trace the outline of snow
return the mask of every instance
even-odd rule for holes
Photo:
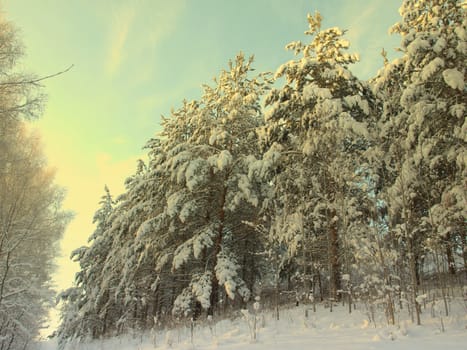
[[[181,209],[179,214],[179,218],[182,223],[185,223],[189,217],[195,213],[197,209],[198,206],[196,200],[192,200],[185,203],[184,202],[182,209]]]
[[[321,103],[316,105],[315,110],[318,115],[331,117],[332,116],[339,115],[342,111],[342,104],[340,99],[336,98],[337,99],[326,99]]]
[[[467,316],[462,300],[455,300],[452,309],[458,312],[446,317],[440,318],[441,313],[433,313],[430,306],[422,310],[422,326],[416,326],[411,322],[406,310],[402,310],[397,326],[388,326],[383,312],[377,312],[374,323],[370,321],[363,305],[359,305],[348,315],[348,307],[335,304],[332,311],[321,304],[316,305],[317,309],[314,313],[310,304],[280,310],[280,320],[276,320],[272,311],[253,310],[253,304],[247,315],[256,322],[247,322],[240,311],[231,320],[207,320],[194,322],[193,337],[192,339],[189,320],[185,325],[180,323],[170,330],[161,330],[129,335],[91,342],[86,344],[69,346],[65,350],[115,350],[131,350],[135,349],[146,350],[161,349],[186,350],[190,349],[205,350],[209,349],[230,350],[252,349],[257,350],[277,350],[281,349],[294,350],[312,349],[355,350],[406,350],[459,350],[464,348],[467,343],[467,334],[466,330]],[[58,348],[55,339],[38,344],[37,350],[54,350]],[[256,324],[255,340],[253,340],[252,328]],[[441,322],[443,322],[445,332],[442,332]]]
[[[211,238],[213,235],[212,227],[208,226],[203,228],[199,233],[190,239],[179,245],[174,254],[173,263],[173,267],[176,271],[178,269],[190,259],[192,252],[194,257],[198,258],[204,249],[208,247],[212,246],[213,242]]]
[[[253,104],[258,100],[258,96],[255,92],[249,94],[243,98],[243,103],[248,104]]]
[[[167,215],[172,216],[176,215],[177,211],[178,213],[179,208],[183,202],[184,197],[182,193],[176,192],[178,193],[171,194],[167,199],[167,207],[166,209]]]
[[[411,84],[406,87],[403,91],[400,101],[401,106],[405,108],[410,108],[410,107],[412,103],[416,98],[417,94],[419,94],[419,89],[420,89],[417,85],[413,84]]]
[[[433,50],[435,53],[439,53],[445,48],[447,43],[445,39],[442,37],[440,37],[436,42],[434,46],[433,45]]]
[[[339,120],[339,126],[345,131],[351,131],[357,135],[363,136],[364,137],[368,137],[368,132],[366,123],[362,122],[359,122],[355,120],[347,113],[341,113]]]
[[[228,137],[228,133],[224,130],[221,128],[216,128],[212,130],[211,133],[209,140],[209,145],[214,145],[219,142],[221,143],[225,141]]]
[[[275,142],[264,154],[262,160],[257,160],[253,157],[248,158],[248,165],[249,169],[248,176],[251,179],[255,178],[256,176],[263,177],[266,175],[279,160],[281,158],[282,146]]]
[[[181,294],[179,294],[174,302],[174,305],[172,310],[172,314],[175,315],[179,315],[188,316],[188,314],[190,310],[190,306],[192,303],[192,298],[191,289],[187,288],[185,288]],[[172,338],[171,336],[172,332],[171,330],[167,330],[167,332],[165,332],[165,338]],[[117,348],[119,348],[123,350],[121,346]],[[165,343],[169,345],[169,342]],[[74,349],[72,350],[76,350],[78,349]]]
[[[303,97],[305,101],[311,100],[315,98],[326,99],[331,99],[332,97],[331,91],[327,88],[321,88],[316,84],[312,83],[305,86],[303,90]]]
[[[195,258],[198,259],[204,249],[212,246],[213,244],[212,238],[214,235],[214,231],[213,233],[212,227],[208,226],[201,231],[199,235],[195,236],[193,239],[193,253]]]
[[[337,77],[341,77],[346,80],[350,80],[352,77],[352,73],[348,70],[341,66],[337,66],[332,68],[325,68],[324,72],[322,74],[323,78],[330,79],[336,79]]]
[[[190,241],[188,242],[183,244],[178,247],[175,252],[172,265],[174,270],[178,269],[189,260],[190,257],[192,252],[192,245]]]
[[[410,55],[416,55],[419,50],[423,50],[429,48],[430,46],[429,42],[419,37],[418,37],[408,45],[407,50]]]
[[[454,89],[458,89],[462,91],[464,90],[464,75],[456,69],[445,69],[442,74],[445,82],[449,86]]]
[[[191,161],[188,166],[186,170],[186,185],[189,190],[192,191],[198,186],[202,183],[205,177],[205,168],[206,162],[203,158],[198,158]]]
[[[239,202],[234,204],[238,205],[240,204],[240,198],[242,197],[249,203],[256,207],[258,206],[259,202],[259,201],[256,195],[252,193],[251,189],[250,188],[250,183],[248,178],[246,175],[240,174],[239,177],[238,184],[238,188],[241,192],[236,195],[234,201],[235,199]]]
[[[440,68],[444,67],[444,62],[441,58],[437,57],[434,59],[424,67],[421,73],[422,82],[423,81],[425,82],[430,79],[433,74],[437,72]]]
[[[342,39],[337,42],[337,45],[343,48],[347,48],[350,47],[350,42],[348,40]]]
[[[370,111],[369,106],[367,100],[362,99],[361,96],[357,95],[352,95],[354,96],[345,96],[344,99],[345,103],[351,108],[355,106],[357,106],[362,110],[364,114],[369,115]]]
[[[458,26],[455,28],[455,32],[458,37],[461,41],[467,41],[467,31],[462,27],[464,26]]]
[[[210,296],[212,288],[211,283],[212,276],[210,272],[205,272],[199,279],[192,284],[192,293],[201,304],[202,308],[207,309],[210,305]]]
[[[461,54],[467,54],[467,42],[465,41],[459,41],[456,47],[456,50]]]
[[[295,64],[295,60],[291,60],[281,65],[276,71],[274,77],[276,79],[282,77],[287,70],[289,68]],[[287,50],[290,46],[290,49],[293,49],[293,46],[297,45],[301,45],[301,43],[299,42],[294,42],[289,44],[286,46]]]
[[[218,255],[218,259],[216,267],[216,276],[218,280],[220,285],[223,285],[227,294],[230,299],[235,299],[235,292],[238,286],[236,280],[238,275],[237,271],[239,267],[237,263],[233,259],[223,252]]]
[[[311,156],[313,153],[315,149],[315,146],[311,139],[307,139],[304,143],[302,151],[304,155],[309,156]]]
[[[232,164],[233,160],[233,158],[231,154],[228,150],[222,150],[218,156],[217,160],[217,164],[218,168],[220,171],[226,170],[225,169]]]

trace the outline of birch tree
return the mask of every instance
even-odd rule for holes
[[[54,184],[54,170],[47,166],[41,147],[40,138],[36,133],[29,131],[25,121],[40,116],[44,96],[39,88],[39,79],[18,70],[17,64],[23,53],[23,48],[17,38],[15,27],[0,16],[0,204],[0,348],[5,349],[26,349],[44,325],[53,297],[51,278],[54,268],[53,259],[57,256],[59,249],[57,244],[69,219],[69,215],[60,210],[64,192]]]

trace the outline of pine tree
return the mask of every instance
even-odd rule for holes
[[[181,240],[174,252],[171,262],[173,271],[189,271],[190,281],[174,302],[174,313],[185,313],[193,310],[193,303],[205,309],[211,316],[220,303],[221,285],[226,297],[233,300],[237,296],[247,299],[250,292],[242,275],[242,263],[247,264],[239,242],[249,241],[254,232],[241,221],[252,219],[258,199],[251,186],[248,176],[248,163],[258,151],[255,131],[262,119],[259,98],[267,86],[262,76],[250,78],[252,58],[247,60],[240,53],[234,61],[229,63],[229,71],[223,71],[213,87],[205,85],[203,97],[200,102],[185,105],[185,109],[177,112],[166,122],[163,136],[178,145],[168,151],[167,166],[175,183],[167,198],[166,211]]]
[[[311,37],[310,43],[293,42],[286,47],[302,57],[288,62],[277,69],[276,78],[285,78],[285,85],[279,89],[272,90],[265,103],[268,107],[264,139],[268,148],[264,158],[267,165],[271,157],[275,159],[274,194],[276,210],[272,218],[272,233],[287,245],[291,255],[298,259],[302,256],[302,263],[324,254],[310,251],[306,244],[314,241],[313,246],[326,249],[327,261],[323,262],[330,278],[329,293],[330,298],[336,299],[341,286],[342,265],[346,258],[342,256],[343,249],[342,245],[346,245],[347,225],[349,220],[364,223],[361,213],[355,208],[359,205],[350,198],[358,190],[359,172],[363,166],[361,161],[362,153],[368,146],[368,123],[372,113],[373,97],[367,85],[352,75],[348,67],[357,60],[357,56],[344,52],[350,44],[342,37],[344,32],[337,28],[321,30],[321,17],[318,13],[314,16],[308,15],[309,30],[304,33]],[[311,267],[303,267],[303,275],[312,275]]]
[[[225,300],[247,297],[255,282],[260,269],[255,254],[260,242],[253,229],[242,222],[255,220],[259,183],[249,176],[249,163],[260,156],[255,131],[262,119],[259,100],[268,83],[262,75],[250,78],[252,59],[246,60],[241,53],[229,66],[229,71],[223,71],[213,87],[205,86],[202,101],[184,102],[180,109],[173,111],[170,118],[164,118],[163,129],[159,139],[151,139],[147,145],[149,160],[147,165],[141,162],[135,175],[127,180],[125,192],[114,205],[109,194],[105,195],[95,216],[97,227],[90,239],[91,246],[76,250],[75,256],[82,266],[76,280],[77,286],[63,294],[66,301],[61,329],[62,344],[75,338],[92,337],[123,332],[129,329],[148,329],[160,321],[168,322],[172,315],[197,317],[203,308],[211,315],[221,304],[234,306],[243,302]],[[100,256],[96,261],[91,258],[95,255]]]
[[[105,186],[105,193],[102,197],[100,203],[101,207],[96,211],[93,221],[97,225],[95,230],[88,240],[91,246],[84,246],[72,251],[71,258],[80,264],[80,270],[75,277],[75,285],[60,294],[57,298],[64,303],[62,307],[62,323],[58,330],[58,334],[61,340],[66,339],[82,338],[88,336],[96,337],[106,332],[105,328],[107,323],[107,311],[103,305],[105,303],[100,296],[104,265],[107,258],[111,251],[112,238],[108,233],[111,223],[110,219],[115,203],[107,186]],[[109,291],[106,288],[103,292],[108,295]]]
[[[403,2],[400,11],[402,20],[393,27],[393,31],[401,35],[402,39],[400,51],[404,54],[401,58],[387,64],[375,81],[375,90],[385,102],[381,122],[381,138],[383,151],[387,156],[385,161],[387,198],[390,212],[390,226],[403,243],[401,247],[408,259],[413,302],[416,307],[417,324],[421,324],[417,296],[423,262],[422,258],[428,239],[442,242],[451,271],[454,274],[453,253],[465,239],[465,232],[461,227],[461,207],[465,207],[465,133],[465,104],[466,28],[465,11],[460,1],[452,0],[427,1],[423,0],[408,0]]]

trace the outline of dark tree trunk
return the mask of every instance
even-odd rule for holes
[[[446,254],[448,265],[448,270],[451,275],[455,275],[456,273],[455,261],[454,258],[452,249],[451,238],[450,234],[448,233],[446,237]]]
[[[467,241],[467,235],[462,239],[463,243],[462,246],[463,254],[464,268],[464,272],[467,273],[467,242],[464,241]]]
[[[225,208],[224,208],[227,191],[226,187],[223,187],[219,205],[219,225],[217,234],[216,239],[214,243],[214,251],[213,262],[211,270],[212,273],[211,284],[210,305],[207,311],[208,315],[214,316],[214,312],[217,307],[219,300],[219,282],[215,271],[217,264],[218,256],[221,251],[222,247],[223,234],[225,221]]]
[[[214,259],[214,263],[212,268],[211,287],[210,301],[210,305],[207,311],[207,315],[213,316],[219,300],[219,283],[218,279],[216,275],[215,268],[217,264],[218,256],[221,250],[222,239],[222,235],[218,234],[215,244]]]
[[[318,269],[317,276],[318,282],[318,286],[320,297],[320,298],[321,303],[324,299],[323,298],[323,291],[321,278],[321,274],[319,270]]]
[[[420,311],[420,306],[417,300],[418,292],[419,281],[418,264],[418,260],[414,251],[414,245],[413,238],[408,238],[408,243],[409,265],[410,270],[412,289],[412,303],[415,309],[416,321],[416,325],[421,325],[420,315],[421,309]]]
[[[336,210],[331,210],[329,215],[330,225],[328,231],[328,255],[330,271],[330,297],[337,300],[339,296],[337,291],[341,289],[340,267],[339,256],[338,257],[339,250],[338,233],[338,229],[337,220],[333,220],[336,214]]]

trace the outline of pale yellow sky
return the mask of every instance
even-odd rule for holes
[[[83,173],[78,166],[71,164],[64,166],[68,162],[67,156],[55,148],[47,151],[49,159],[52,164],[61,164],[62,166],[57,174],[57,183],[62,184],[68,184],[67,195],[64,204],[65,209],[72,210],[76,216],[69,225],[61,242],[62,255],[57,261],[58,269],[54,279],[59,288],[64,288],[71,285],[73,279],[74,273],[78,271],[78,265],[70,260],[70,253],[77,248],[84,245],[88,245],[87,239],[94,230],[92,219],[97,208],[101,197],[104,193],[103,183],[107,185],[114,195],[122,194],[124,190],[123,180],[134,172],[136,162],[139,157],[134,157],[121,161],[114,161],[109,153],[97,153],[95,159],[95,172],[91,173]]]

